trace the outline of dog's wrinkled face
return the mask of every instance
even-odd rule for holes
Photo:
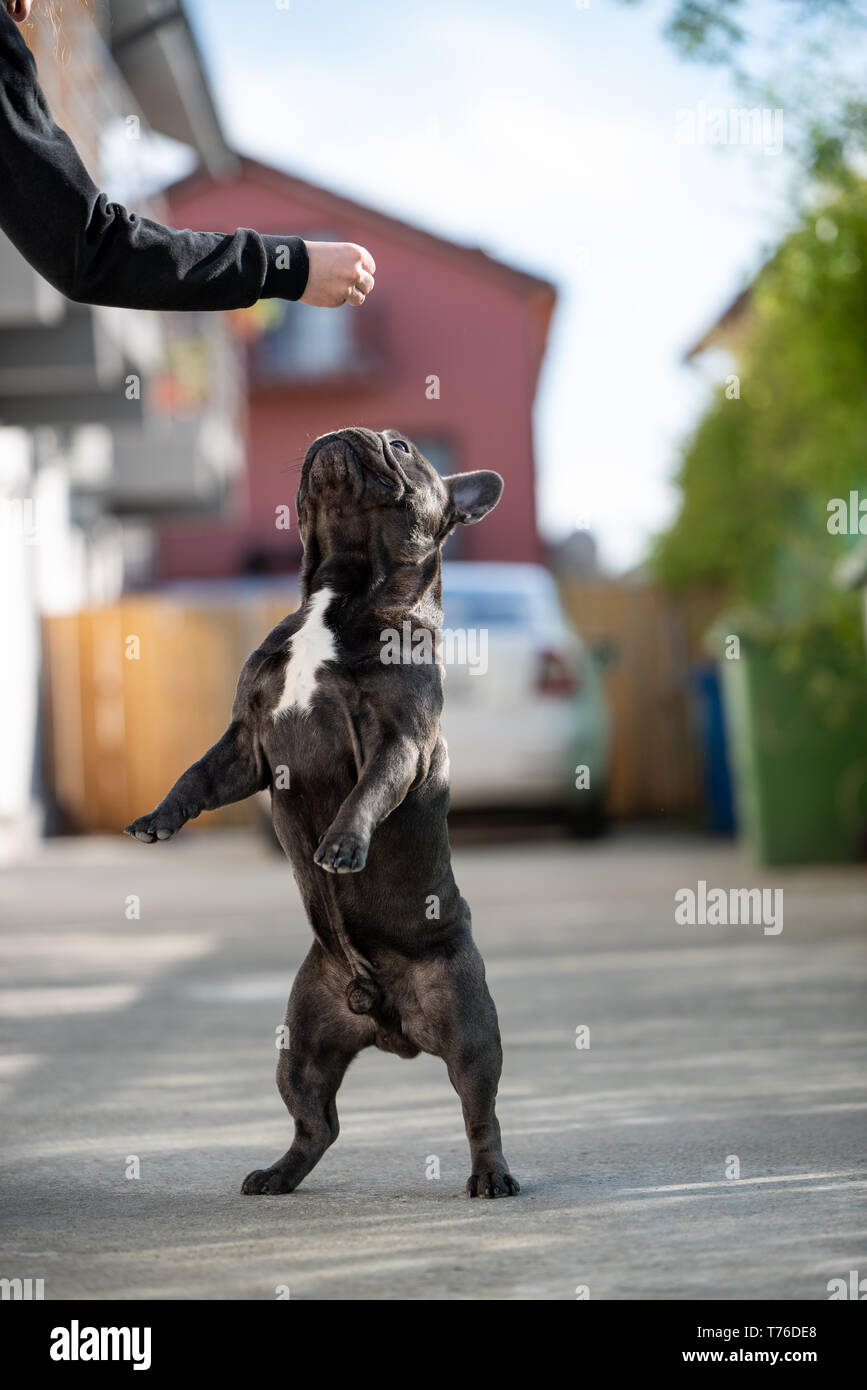
[[[504,482],[497,473],[483,470],[442,478],[408,438],[391,429],[378,433],[364,427],[352,427],[319,437],[309,448],[303,466],[297,500],[299,521],[305,548],[314,544],[321,553],[368,548],[373,540],[383,559],[397,563],[418,562],[438,547],[457,523],[470,524],[482,519],[499,501]]]

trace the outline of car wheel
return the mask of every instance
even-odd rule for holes
[[[568,831],[571,837],[578,839],[592,839],[603,835],[610,827],[603,796],[594,796],[590,802],[571,806],[567,809],[565,818]]]

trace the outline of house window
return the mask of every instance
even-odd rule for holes
[[[266,329],[251,347],[250,365],[252,374],[261,381],[309,380],[340,375],[358,366],[358,355],[353,313],[345,312],[327,312],[298,302],[268,301],[269,315]],[[306,240],[336,241],[341,239],[333,229],[319,229],[306,234]]]
[[[316,378],[340,374],[353,366],[356,354],[350,313],[329,312],[299,303],[281,303],[275,322],[256,340],[251,349],[251,370],[259,380],[283,380],[289,378]]]
[[[431,464],[441,476],[446,476],[455,471],[454,462],[454,452],[451,442],[439,437],[420,435],[412,435],[412,439],[418,449]]]
[[[441,437],[421,435],[410,435],[418,449],[441,476],[448,476],[456,471],[455,456],[452,442]],[[465,553],[465,528],[459,525],[452,533],[445,544],[444,557],[448,560],[464,559]]]

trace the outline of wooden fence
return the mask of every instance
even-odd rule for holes
[[[681,601],[652,586],[616,582],[582,583],[563,581],[561,592],[567,611],[587,644],[603,655],[604,680],[612,718],[612,761],[608,791],[608,810],[613,817],[630,819],[691,818],[701,813],[701,756],[695,721],[691,674],[697,662],[708,659],[702,640],[718,609],[716,595],[695,595]]]
[[[155,806],[179,775],[219,737],[229,721],[233,692],[243,662],[274,624],[297,604],[297,595],[292,591],[262,599],[209,604],[152,594],[44,621],[46,715],[49,775],[62,818],[71,829],[114,831]],[[251,808],[242,803],[201,819],[196,825],[248,822]]]
[[[243,661],[275,623],[297,604],[297,592],[289,589],[263,597],[209,603],[176,594],[151,594],[44,621],[45,701],[49,781],[63,821],[70,829],[113,832],[156,805],[180,773],[220,736],[228,722],[233,690]],[[567,608],[588,644],[605,653],[604,678],[612,714],[613,754],[608,807],[615,818],[684,818],[696,814],[700,806],[699,757],[691,715],[689,668],[701,651],[700,635],[712,619],[712,605],[694,600],[682,605],[654,588],[616,583],[563,583],[562,592]],[[243,803],[197,821],[196,826],[245,823],[251,819],[250,805]]]

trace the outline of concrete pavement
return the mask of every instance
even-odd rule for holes
[[[295,1195],[242,1199],[239,1182],[250,1169],[273,1161],[289,1143],[290,1125],[274,1086],[275,1030],[309,935],[288,865],[247,834],[186,834],[152,848],[125,841],[58,841],[34,862],[0,874],[2,1182],[1,1277],[44,1278],[46,1298],[157,1299],[350,1299],[574,1299],[580,1287],[593,1299],[826,1299],[828,1279],[867,1269],[865,1229],[865,873],[856,869],[756,871],[736,851],[698,838],[624,833],[590,846],[551,839],[457,849],[455,859],[500,1014],[506,1058],[499,1108],[507,1157],[523,1188],[518,1199],[471,1202],[460,1196],[468,1169],[459,1105],[437,1058],[404,1061],[369,1050],[352,1065],[339,1098],[342,1136]],[[680,926],[674,921],[675,892],[703,880],[714,886],[783,888],[786,918],[779,936],[755,926]]]

